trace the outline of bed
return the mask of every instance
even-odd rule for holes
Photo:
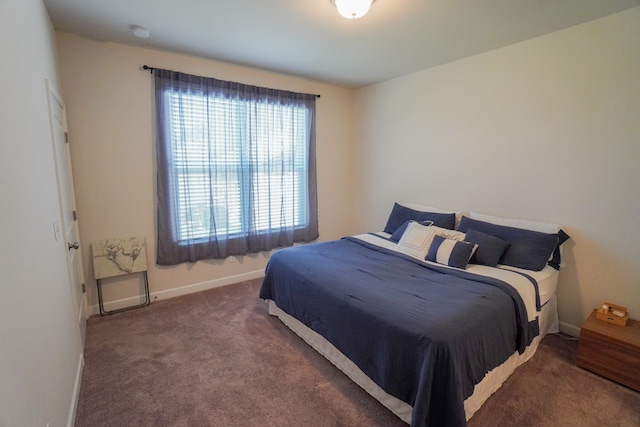
[[[561,262],[561,245],[568,237],[556,225],[494,217],[473,213],[466,215],[425,206],[395,203],[384,231],[345,237],[338,240],[283,249],[273,254],[266,269],[259,297],[269,302],[269,314],[274,315],[370,394],[411,426],[462,426],[515,369],[534,355],[541,337],[558,329],[555,291]]]

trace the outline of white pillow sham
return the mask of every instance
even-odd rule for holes
[[[419,259],[424,260],[426,256],[437,230],[431,226],[424,226],[414,221],[410,221],[398,243],[398,249],[403,252]]]
[[[545,233],[551,234],[559,232],[561,228],[556,224],[554,224],[520,219],[507,218],[483,214],[475,212],[469,212],[469,217],[478,220],[494,224],[535,231]]]

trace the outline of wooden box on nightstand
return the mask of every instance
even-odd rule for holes
[[[577,365],[640,392],[640,321],[629,320],[626,326],[620,326],[597,319],[595,309],[583,324],[581,329],[576,361]]]

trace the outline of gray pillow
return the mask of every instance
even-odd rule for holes
[[[472,229],[468,229],[466,233],[465,241],[479,245],[471,259],[470,263],[490,266],[495,267],[499,262],[502,256],[510,245],[509,243],[497,237]]]

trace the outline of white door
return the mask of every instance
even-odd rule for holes
[[[81,249],[79,245],[80,239],[77,218],[74,188],[66,121],[66,111],[63,101],[53,86],[47,80],[47,86],[49,105],[49,112],[53,145],[55,157],[58,192],[60,204],[61,218],[62,224],[54,224],[57,239],[63,245],[66,254],[72,298],[76,316],[78,320],[81,334],[82,344],[84,346],[86,326],[86,303],[84,274]]]

